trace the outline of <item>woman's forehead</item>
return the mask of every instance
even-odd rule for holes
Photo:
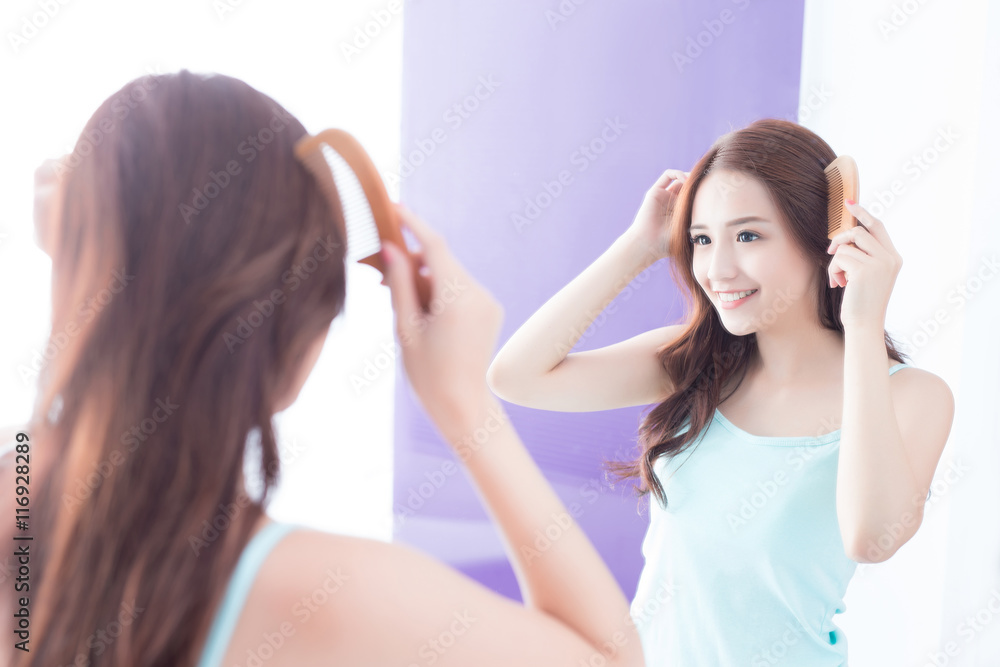
[[[692,227],[721,228],[739,219],[751,217],[761,220],[772,221],[776,219],[776,212],[767,190],[760,181],[744,173],[720,170],[712,172],[703,179],[698,187],[692,209]]]

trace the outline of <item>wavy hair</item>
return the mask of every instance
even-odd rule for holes
[[[101,104],[87,123],[71,155],[60,163],[64,203],[51,231],[53,294],[51,343],[62,341],[39,377],[38,396],[29,429],[33,453],[31,515],[31,652],[9,649],[12,664],[34,667],[81,664],[121,667],[194,665],[229,577],[280,475],[272,417],[317,338],[325,333],[345,301],[345,229],[342,214],[325,199],[318,183],[293,156],[293,145],[307,131],[275,100],[232,77],[183,71],[132,80]],[[257,452],[246,460],[261,489],[253,498],[244,487],[245,455],[249,446]]]
[[[658,359],[674,385],[674,392],[644,415],[639,428],[638,457],[631,461],[605,461],[606,468],[619,480],[638,477],[640,497],[651,492],[662,506],[668,505],[664,489],[653,469],[658,457],[672,458],[687,450],[713,418],[717,406],[727,398],[720,395],[731,380],[737,381],[733,392],[741,385],[757,352],[756,333],[736,337],[724,327],[713,304],[699,284],[692,269],[693,247],[689,240],[693,203],[701,182],[714,170],[731,171],[758,180],[769,194],[792,240],[813,263],[820,287],[818,298],[818,316],[821,326],[844,335],[844,326],[839,318],[844,290],[828,287],[827,182],[824,169],[838,156],[822,138],[799,124],[782,119],[764,118],[721,136],[695,164],[679,192],[670,216],[669,252],[671,259],[671,272],[684,297],[686,327],[680,336],[657,351]],[[884,333],[887,355],[898,362],[905,361],[888,334]]]

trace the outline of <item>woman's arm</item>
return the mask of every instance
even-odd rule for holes
[[[670,379],[656,358],[657,349],[678,337],[686,325],[662,327],[639,335],[617,344],[575,354],[570,351],[597,316],[636,276],[659,259],[670,256],[668,242],[677,196],[689,173],[668,168],[648,190],[632,224],[605,252],[568,285],[551,298],[515,332],[495,357],[487,372],[487,382],[496,395],[509,402],[535,408],[562,411],[596,411],[660,402],[674,390]]]
[[[466,468],[482,500],[501,533],[527,607],[517,612],[509,603],[473,587],[461,575],[411,562],[412,576],[404,577],[400,588],[379,604],[397,604],[418,613],[423,603],[432,609],[462,612],[461,606],[474,603],[487,621],[471,643],[466,664],[484,664],[497,649],[511,657],[506,664],[578,664],[578,658],[619,637],[622,647],[606,658],[611,666],[644,664],[638,634],[629,616],[629,605],[613,575],[542,474],[514,430],[499,401],[491,393],[484,378],[502,318],[502,306],[453,258],[444,240],[416,216],[401,207],[402,218],[419,239],[431,275],[432,295],[442,306],[426,313],[418,305],[411,264],[403,252],[386,243],[389,282],[407,377],[435,425]],[[400,659],[413,648],[408,639],[399,639]],[[395,625],[382,641],[392,650]]]
[[[629,615],[629,604],[609,569],[532,460],[496,398],[489,397],[463,422],[445,426],[445,435],[464,464],[501,535],[518,580],[526,604],[518,604],[415,549],[368,540],[323,536],[317,548],[296,548],[296,572],[319,571],[334,564],[342,584],[332,598],[335,603],[323,608],[324,619],[307,631],[316,633],[311,641],[332,664],[380,664],[496,667],[513,665],[547,667],[602,664],[614,667],[645,665],[638,633]],[[303,567],[298,558],[316,558],[315,564]],[[299,576],[297,586],[304,591],[310,581]]]
[[[514,333],[497,354],[487,372],[487,382],[496,395],[509,402],[533,408],[571,412],[604,410],[659,402],[672,391],[670,380],[658,362],[656,352],[663,345],[679,336],[685,325],[666,326],[641,334],[622,342],[594,350],[568,353],[596,317],[626,285],[658,258],[638,236],[625,234],[571,282],[551,298]]]

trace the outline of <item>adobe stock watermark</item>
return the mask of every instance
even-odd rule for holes
[[[530,564],[547,552],[574,526],[574,521],[578,521],[585,513],[587,509],[600,499],[603,487],[599,481],[592,479],[579,486],[578,494],[586,500],[586,504],[576,501],[570,502],[567,508],[568,514],[564,512],[550,514],[550,522],[534,531],[532,544],[522,544],[519,549],[521,554],[525,559],[526,564]]]
[[[726,515],[727,522],[734,534],[763,512],[770,501],[795,478],[796,473],[800,473],[810,461],[818,457],[829,456],[829,450],[821,446],[796,446],[785,457],[786,469],[777,469],[769,478],[757,481],[754,490],[740,498],[735,508],[729,510]],[[831,421],[823,419],[824,426],[821,430],[825,435],[830,432]]]
[[[210,520],[206,519],[203,523],[201,534],[189,535],[188,542],[196,558],[203,551],[212,545],[232,524],[242,511],[253,503],[252,497],[242,490],[237,495],[233,502],[218,505],[218,511]]]
[[[804,626],[786,621],[780,635],[773,640],[751,658],[750,665],[773,665],[787,658],[790,648],[799,643],[800,639],[806,630]]]
[[[240,7],[244,5],[245,0],[212,0],[212,7],[219,21],[223,21]]]
[[[29,364],[20,363],[16,369],[26,387],[35,382],[47,363],[51,362],[57,355],[69,345],[71,339],[77,336],[82,330],[77,318],[86,324],[94,320],[111,302],[116,294],[120,294],[135,277],[125,272],[125,265],[113,271],[108,284],[95,295],[84,300],[77,308],[77,317],[69,320],[60,331],[56,331],[51,334],[45,347],[41,350],[32,350]]]
[[[225,332],[222,337],[231,355],[241,345],[246,342],[263,323],[276,312],[278,307],[287,299],[286,288],[275,288],[265,298],[253,300],[253,308],[246,317],[240,316],[236,319],[236,326],[233,332]],[[326,238],[318,237],[311,253],[283,273],[281,277],[282,283],[288,286],[288,292],[294,292],[314,273],[318,270],[320,264],[331,257],[340,244],[332,239],[332,234],[328,234]]]
[[[906,25],[917,12],[928,0],[905,0],[900,3],[894,3],[888,17],[881,18],[877,21],[876,25],[884,41],[888,41],[890,37],[899,31],[902,27]]]
[[[574,174],[568,169],[562,169],[553,180],[543,180],[539,191],[534,196],[524,198],[525,205],[521,210],[510,213],[510,219],[518,233],[522,233],[523,228],[534,223],[545,209],[549,208],[565,191],[574,182]],[[581,145],[570,155],[569,160],[578,173],[583,173],[606,151],[610,145],[616,142],[628,125],[621,121],[619,115],[613,118],[606,118],[604,126],[598,135]]]
[[[709,386],[717,382],[723,370],[732,371],[743,350],[742,336],[733,336],[730,342],[715,363],[709,364],[696,376],[691,388],[691,392],[706,391]],[[790,291],[778,289],[774,302],[765,309],[759,316],[755,315],[751,318],[749,326],[753,328],[759,328],[762,323],[770,324],[777,320],[779,314],[786,312],[795,302]]]
[[[441,117],[448,129],[437,126],[426,135],[413,141],[414,148],[405,151],[401,158],[399,173],[388,171],[385,178],[387,185],[397,192],[401,182],[410,176],[436,152],[439,146],[449,140],[448,130],[454,132],[469,120],[475,112],[479,110],[484,102],[489,99],[502,84],[491,74],[487,76],[480,76],[472,92],[450,106],[444,111]]]
[[[616,630],[611,634],[609,638],[601,643],[599,648],[591,653],[589,658],[585,660],[580,660],[577,664],[581,667],[607,667],[609,660],[613,659],[628,642],[628,638],[623,630]],[[622,623],[623,627],[628,627],[638,631],[630,615],[627,615]]]
[[[660,579],[654,591],[650,592],[640,589],[630,607],[630,618],[637,628],[643,628],[653,621],[655,617],[659,615],[663,608],[667,604],[675,597],[679,587],[672,579]]]
[[[724,33],[726,26],[732,24],[737,18],[736,14],[730,9],[723,9],[716,18],[702,21],[703,29],[693,36],[688,35],[683,53],[675,50],[672,55],[673,61],[679,73],[683,73],[684,68],[692,64]],[[739,10],[744,10],[750,4],[750,0],[732,0]]]
[[[935,504],[944,496],[948,489],[965,476],[972,469],[955,460],[950,460],[944,473],[938,478],[933,481],[929,489],[930,499],[923,497],[918,493],[910,499],[910,504],[913,510],[902,513],[897,521],[883,523],[882,532],[877,539],[868,541],[865,552],[865,556],[869,561],[877,562],[883,558],[886,553],[895,549],[903,534],[910,528],[920,522],[921,507],[926,514],[926,508]]]
[[[384,372],[392,370],[403,348],[411,342],[407,334],[398,344],[394,338],[381,344],[381,352],[365,360],[360,369],[352,373],[349,377],[355,396],[359,396],[380,379]],[[423,330],[467,289],[468,285],[463,285],[453,278],[445,280],[439,294],[432,299],[428,306],[429,314],[411,316],[411,325],[418,330]]]
[[[346,63],[350,64],[353,59],[361,55],[392,23],[403,10],[403,0],[389,0],[384,8],[374,9],[369,12],[370,19],[363,24],[354,28],[351,41],[341,40],[339,46]]]
[[[61,177],[79,167],[85,159],[94,153],[96,147],[103,143],[104,139],[117,130],[125,119],[149,97],[149,93],[159,85],[156,78],[160,73],[152,70],[147,65],[146,70],[147,74],[138,80],[136,84],[112,99],[108,113],[97,121],[95,127],[82,131],[71,152],[57,159],[53,169],[55,174]]]
[[[19,30],[16,32],[12,30],[7,33],[8,41],[15,55],[40,33],[60,12],[63,7],[68,4],[70,0],[35,0],[39,9],[21,17]]]
[[[431,665],[437,662],[448,650],[454,646],[457,642],[478,619],[472,616],[467,609],[453,612],[451,623],[437,635],[429,639],[418,649],[417,654],[421,662],[411,662],[408,667],[420,667],[420,665]]]
[[[255,502],[248,491],[253,485],[252,480],[247,480],[246,488],[240,491],[232,502],[218,505],[216,513],[209,519],[203,520],[200,532],[188,535],[188,542],[196,558],[203,551],[216,542],[221,536],[235,521],[241,512]],[[278,459],[268,466],[268,471],[272,476],[279,472],[281,465],[289,463],[297,458],[306,449],[293,439],[289,442],[278,440],[277,445],[279,455]],[[261,471],[255,470],[255,475]]]
[[[833,91],[828,90],[825,83],[821,83],[818,88],[814,84],[808,88],[808,94],[804,98],[798,109],[796,117],[787,119],[798,124],[805,124],[812,116],[816,112],[826,105],[827,103],[834,95]]]
[[[88,637],[86,644],[97,657],[103,655],[128,626],[132,625],[145,608],[136,606],[134,597],[130,602],[123,602],[120,606],[120,610],[115,620],[111,621],[104,629],[99,630]],[[88,655],[77,653],[72,665],[91,665]]]
[[[562,24],[575,14],[578,7],[584,4],[587,0],[561,0],[555,9],[545,9],[544,16],[550,28],[553,32]]]
[[[931,515],[951,488],[959,479],[963,478],[965,473],[971,470],[960,461],[956,460],[949,460],[946,471],[941,476],[936,478],[932,483],[924,503],[924,521]],[[881,564],[877,562],[858,562],[854,575],[854,579],[859,579],[866,573],[869,568],[877,567]],[[875,551],[870,555],[881,557],[882,552]],[[916,503],[916,498],[912,498],[912,502]],[[877,558],[872,558],[873,561],[878,560]]]
[[[420,483],[415,487],[411,486],[402,506],[398,505],[394,508],[394,533],[408,520],[416,516],[417,512],[458,472],[459,468],[452,460],[444,460],[438,470],[425,472],[425,481]],[[449,443],[456,456],[463,462],[467,461],[476,453],[482,450],[493,436],[507,422],[507,415],[496,405],[487,410],[487,416],[481,425],[459,439],[454,443]]]
[[[954,633],[963,639],[966,644],[960,645],[956,640],[951,640],[944,644],[941,650],[926,654],[928,659],[920,667],[944,667],[952,663],[952,658],[957,657],[963,649],[987,628],[1000,614],[1000,591],[995,587],[988,591],[989,597],[975,611],[974,615],[967,615],[955,628]]]
[[[298,627],[288,620],[282,621],[274,631],[262,633],[262,640],[256,647],[248,649],[244,665],[248,667],[260,667],[274,656],[286,643],[288,639],[296,634],[298,628],[308,622],[352,577],[342,572],[341,567],[337,566],[335,570],[327,567],[324,580],[306,596],[304,596],[292,606],[291,612],[298,622]]]
[[[79,506],[95,492],[127,459],[127,454],[131,454],[154,433],[158,430],[160,424],[164,423],[181,405],[173,402],[169,396],[163,399],[156,399],[150,415],[121,434],[119,440],[125,449],[118,448],[111,451],[107,458],[93,464],[93,470],[85,477],[76,480],[72,493],[64,493],[62,499],[64,507],[68,509]]]
[[[918,330],[898,340],[901,347],[909,357],[931,342],[951,321],[952,312],[960,310],[975,299],[1000,271],[1000,265],[996,255],[983,259],[975,271],[947,292],[946,301],[953,306],[949,308],[937,308],[931,317],[921,319],[917,325]]]
[[[875,189],[874,194],[870,197],[875,200],[865,207],[874,217],[880,217],[899,199],[906,193],[908,188],[918,181],[954,144],[961,136],[949,125],[944,128],[938,128],[935,136],[928,146],[924,148],[918,153],[912,153],[903,163],[900,169],[903,177],[894,177],[886,188]]]
[[[192,191],[191,204],[181,202],[178,206],[179,213],[186,224],[190,224],[192,218],[200,215],[219,194],[233,182],[234,178],[242,173],[243,165],[235,157],[217,170],[210,170],[207,181],[200,187],[195,187]],[[248,135],[235,149],[236,153],[243,158],[245,164],[251,164],[257,157],[292,121],[292,116],[278,107],[272,107],[273,113],[266,126],[261,128],[254,134]]]
[[[617,311],[620,303],[628,300],[647,283],[652,273],[659,270],[664,263],[654,260],[651,264],[635,275],[627,274],[623,275],[614,286],[615,296],[595,309],[587,309],[580,318],[580,323],[572,327],[565,339],[556,344],[556,352],[563,357],[567,356],[576,345],[594,335],[604,324],[607,320],[609,315],[614,315]],[[654,251],[649,249],[650,260],[656,258]]]

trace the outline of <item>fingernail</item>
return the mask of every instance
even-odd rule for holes
[[[856,202],[851,199],[847,199],[845,200],[848,205],[854,205],[855,203]]]
[[[391,264],[394,259],[392,252],[390,249],[388,244],[384,244],[380,251],[381,258],[383,262],[387,265]]]

